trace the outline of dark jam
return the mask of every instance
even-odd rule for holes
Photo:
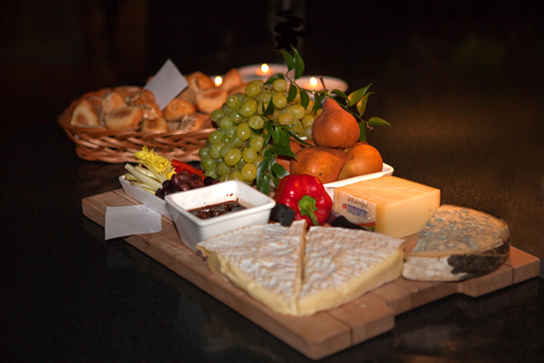
[[[207,219],[242,210],[247,208],[235,201],[230,201],[227,202],[211,205],[196,209],[188,211],[200,219]]]

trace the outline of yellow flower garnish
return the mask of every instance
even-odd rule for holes
[[[153,149],[149,150],[145,144],[141,151],[135,153],[135,157],[138,159],[138,163],[148,168],[148,169],[152,169],[156,172],[163,175],[168,179],[176,172],[169,160],[162,156],[155,153]]]

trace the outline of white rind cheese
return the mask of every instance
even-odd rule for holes
[[[238,287],[244,290],[254,298],[279,313],[297,315],[297,309],[296,298],[300,290],[302,274],[302,261],[305,244],[304,236],[307,224],[303,221],[296,221],[288,228],[277,224],[257,225],[243,228],[211,238],[199,243],[197,247],[208,260],[208,264],[212,272],[229,280]]]
[[[305,221],[295,221],[289,228],[276,224],[262,225],[247,227],[200,242],[197,247],[207,259],[210,270],[215,274],[228,279],[236,286],[244,290],[251,296],[276,312],[289,315],[304,316],[335,307],[352,300],[365,292],[400,276],[403,262],[402,240],[368,231],[321,227],[311,227],[307,233]]]
[[[298,303],[299,309],[299,315],[311,315],[319,311],[336,307],[353,300],[364,293],[386,282],[396,279],[401,275],[403,260],[402,246],[403,240],[367,231],[337,228],[311,227],[307,236],[303,283]]]
[[[403,274],[406,279],[432,281],[459,281],[489,273],[499,267],[508,258],[509,246],[508,242],[509,232],[507,224],[503,221],[483,212],[461,207],[442,204],[423,229],[414,248],[406,253]]]

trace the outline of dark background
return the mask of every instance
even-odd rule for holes
[[[372,84],[366,116],[379,116],[390,122],[393,128],[380,127],[368,132],[368,141],[377,147],[396,175],[441,189],[441,202],[482,210],[508,221],[513,246],[543,259],[544,247],[544,33],[539,1],[518,0],[476,1],[323,1],[197,1],[19,0],[0,4],[0,70],[1,234],[0,238],[1,362],[48,361],[244,361],[303,362],[309,361],[291,348],[120,239],[104,242],[104,230],[81,214],[82,198],[119,188],[117,177],[124,172],[123,165],[79,160],[72,143],[55,121],[70,102],[91,90],[126,84],[142,85],[170,57],[184,75],[196,71],[219,75],[236,66],[283,61],[275,51],[275,26],[286,18],[275,14],[283,5],[304,20],[297,32],[298,49],[306,64],[306,73],[343,78],[353,90]],[[394,331],[330,357],[327,362],[502,361],[539,361],[544,349],[543,268],[538,278],[478,299],[453,296],[396,317]]]

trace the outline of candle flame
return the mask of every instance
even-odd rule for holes
[[[311,77],[310,79],[310,83],[312,87],[315,87],[316,86],[318,82],[316,78],[315,77]]]
[[[216,76],[214,80],[215,85],[217,86],[221,85],[223,80],[222,81],[222,77],[218,76]]]
[[[269,66],[265,63],[264,62],[261,66],[261,69],[263,73],[268,73],[269,71]]]

